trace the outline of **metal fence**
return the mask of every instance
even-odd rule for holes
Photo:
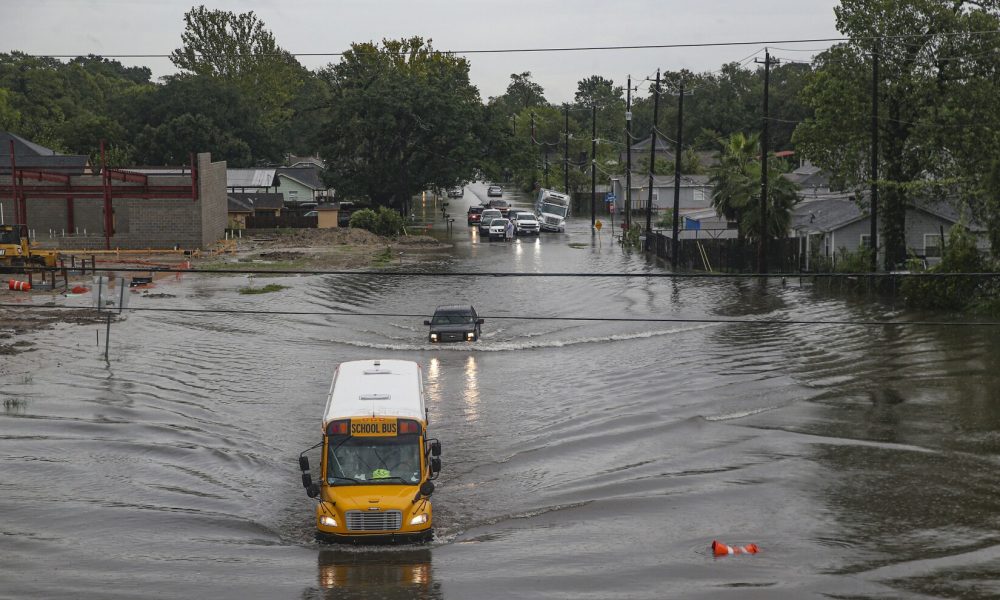
[[[682,269],[721,272],[756,272],[758,251],[756,244],[750,244],[738,239],[707,239],[680,239],[678,245],[678,267]],[[805,247],[802,238],[787,238],[768,241],[767,262],[769,272],[799,272],[803,264]],[[647,250],[668,261],[672,259],[672,237],[666,232],[654,231],[647,239]]]

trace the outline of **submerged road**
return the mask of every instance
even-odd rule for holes
[[[483,340],[473,345],[429,346],[420,319],[316,315],[262,315],[136,312],[113,327],[110,365],[105,365],[92,328],[68,325],[34,335],[38,351],[3,358],[0,369],[0,598],[601,598],[994,598],[1000,595],[1000,360],[996,331],[946,327],[550,321],[545,316],[713,318],[753,318],[807,321],[922,317],[890,308],[846,299],[787,282],[601,278],[601,273],[662,272],[663,266],[615,246],[591,236],[588,218],[572,218],[566,233],[489,244],[465,225],[465,208],[486,197],[483,185],[472,185],[448,209],[456,217],[452,252],[427,259],[416,268],[433,271],[588,272],[592,277],[572,278],[312,276],[275,279],[290,289],[260,296],[240,296],[244,277],[188,276],[157,288],[174,298],[133,298],[133,306],[431,314],[436,304],[470,301],[486,318]],[[381,357],[415,360],[424,367],[432,433],[442,440],[444,468],[434,496],[437,537],[429,546],[363,549],[316,544],[313,538],[313,505],[300,486],[296,455],[320,439],[320,419],[332,371],[340,361]],[[761,554],[714,559],[707,550],[713,538],[731,544],[757,543]],[[438,208],[418,203],[419,217],[442,227]]]

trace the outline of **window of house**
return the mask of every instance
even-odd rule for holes
[[[703,204],[705,200],[704,190],[698,189],[694,189],[694,201],[699,205]]]
[[[940,234],[924,234],[924,254],[925,258],[941,258],[941,238]]]
[[[870,234],[860,234],[860,243],[859,248],[871,248],[871,238]]]
[[[288,193],[289,200],[295,201],[298,199],[297,196],[297,190],[290,190],[286,193]]]

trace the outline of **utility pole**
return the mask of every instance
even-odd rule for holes
[[[596,131],[596,103],[592,105],[592,141],[591,164],[592,185],[591,188],[591,218],[592,232],[595,232],[596,214],[596,148],[597,144]]]
[[[517,115],[513,113],[512,117],[513,121],[512,128],[512,134],[515,138],[516,136],[516,125]]]
[[[632,168],[631,161],[631,149],[632,145],[631,132],[632,117],[631,108],[631,93],[632,89],[631,82],[631,75],[629,75],[627,86],[626,125],[626,137],[625,141],[627,161],[626,168],[626,188],[624,204],[625,208],[625,217],[626,230],[631,230],[631,212],[632,208],[631,195],[631,172]]]
[[[655,163],[656,142],[658,115],[658,110],[660,90],[660,71],[658,68],[656,76],[654,92],[654,113],[651,136],[651,149],[649,171],[649,187],[648,200],[646,209],[646,225],[645,229],[646,241],[645,247],[648,249],[651,242],[650,231],[651,233],[651,219],[654,183]]]
[[[544,154],[544,177],[545,187],[549,189],[549,148],[546,144]]]
[[[768,236],[767,217],[768,191],[768,167],[769,141],[769,78],[772,61],[767,48],[765,48],[765,61],[763,111],[763,124],[761,140],[761,192],[759,209],[760,213],[760,226],[758,250],[758,273],[767,273],[767,240]]]
[[[871,155],[871,179],[870,216],[870,247],[872,252],[871,259],[871,271],[875,272],[878,268],[878,211],[879,197],[878,177],[879,155],[879,125],[878,121],[879,107],[879,64],[880,42],[876,39],[873,53],[872,78],[872,100],[871,133],[872,142]]]
[[[569,119],[569,104],[564,104],[564,192],[569,195],[568,168],[569,163],[568,159],[569,129],[568,125]]]
[[[675,159],[674,187],[672,237],[671,267],[675,271],[678,263],[679,241],[679,208],[681,165],[682,141],[683,111],[684,85],[684,80],[681,78],[678,99],[678,112],[676,136]]]

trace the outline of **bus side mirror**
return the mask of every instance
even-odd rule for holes
[[[309,461],[307,456],[300,455],[299,460],[299,466],[301,471],[305,472],[310,470],[310,466]]]
[[[431,455],[434,457],[439,457],[441,454],[441,445],[439,441],[434,441],[431,445]]]
[[[426,326],[430,326],[431,324],[432,323],[428,320],[424,320],[423,323]]]
[[[320,493],[319,485],[313,484],[306,488],[307,497],[311,498],[316,498]]]
[[[429,481],[425,481],[420,487],[418,492],[413,499],[412,503],[418,502],[421,498],[425,497],[429,497],[434,491],[434,486],[433,482]]]
[[[434,474],[440,473],[441,468],[441,458],[432,458],[431,463],[431,469]]]
[[[302,473],[302,483],[304,488],[309,489],[313,484],[311,474],[307,473]]]

